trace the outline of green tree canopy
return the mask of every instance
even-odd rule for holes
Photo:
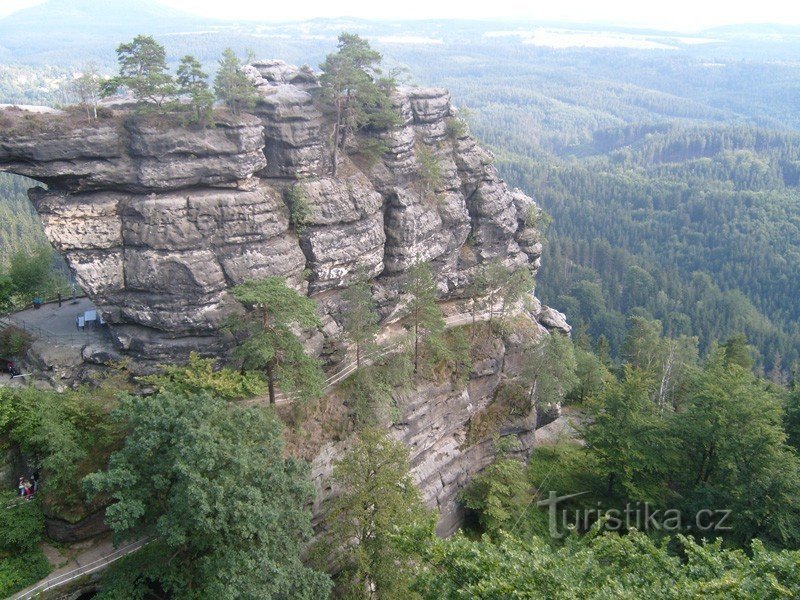
[[[272,414],[259,407],[241,407],[205,394],[185,395],[168,392],[145,397],[126,396],[113,414],[115,419],[129,428],[123,447],[112,455],[107,470],[88,475],[85,485],[90,495],[103,494],[113,499],[105,516],[117,539],[155,536],[143,555],[127,560],[111,572],[103,592],[104,598],[145,597],[149,590],[159,590],[180,598],[316,599],[327,596],[329,578],[302,565],[300,553],[311,532],[310,514],[305,506],[312,494],[306,466],[296,460],[284,458],[280,424]]]
[[[226,48],[220,60],[214,83],[214,91],[217,98],[229,109],[232,114],[237,115],[244,110],[254,107],[258,97],[256,90],[242,69],[242,63],[231,48]]]
[[[417,373],[420,367],[421,347],[428,336],[439,336],[445,331],[445,322],[440,308],[437,301],[437,289],[431,266],[428,262],[417,262],[407,272],[407,279],[403,289],[408,297],[409,320],[412,327],[414,346],[414,368]]]
[[[356,346],[356,356],[357,366],[361,367],[362,354],[363,350],[373,344],[378,330],[378,315],[370,284],[364,273],[361,273],[358,281],[350,285],[343,293],[343,298],[346,304],[343,323],[345,333]]]
[[[572,341],[567,337],[557,333],[548,335],[543,335],[524,348],[524,358],[522,375],[529,387],[529,399],[531,408],[560,403],[569,392],[579,384],[576,374],[577,367]]]
[[[178,93],[188,99],[192,122],[204,125],[210,124],[213,117],[213,106],[214,98],[207,81],[208,75],[203,71],[200,62],[193,56],[187,55],[182,58],[177,71],[177,77]]]
[[[356,444],[334,468],[333,480],[342,491],[334,501],[326,517],[327,535],[319,550],[324,557],[332,560],[339,575],[336,581],[338,591],[346,598],[381,598],[402,600],[410,597],[406,569],[399,546],[393,538],[405,529],[431,525],[430,516],[423,506],[419,490],[410,476],[408,450],[404,444],[388,437],[385,432],[375,429],[366,429],[361,434]]]
[[[131,42],[120,44],[116,50],[119,64],[119,74],[106,85],[106,89],[120,85],[129,88],[138,102],[145,103],[153,103],[160,109],[165,101],[176,94],[175,81],[167,71],[165,48],[151,36],[138,35]]]
[[[607,387],[598,404],[592,407],[589,423],[582,432],[589,452],[597,464],[597,476],[606,481],[606,498],[653,502],[663,498],[666,492],[665,477],[670,463],[668,453],[670,445],[666,435],[666,428],[649,396],[650,384],[649,378],[640,370],[626,367],[622,380]]]
[[[671,478],[678,491],[684,498],[689,512],[708,507],[723,507],[732,511],[729,525],[734,528],[728,536],[743,545],[758,536],[786,546],[797,547],[800,543],[800,462],[795,451],[786,445],[781,398],[739,364],[730,363],[724,349],[710,358],[689,389],[685,410],[675,415],[672,426],[684,459],[677,464]]]
[[[608,598],[682,600],[695,597],[721,600],[757,598],[767,600],[791,598],[800,587],[800,554],[796,551],[772,552],[755,542],[747,552],[725,548],[719,543],[698,543],[689,538],[677,537],[672,544],[679,554],[671,553],[669,544],[655,542],[639,531],[622,536],[610,533],[570,537],[563,546],[555,546],[540,537],[522,539],[507,533],[494,542],[487,538],[472,540],[460,534],[445,540],[430,538],[419,565],[415,588],[424,600],[494,600],[502,598],[583,598],[599,600]]]

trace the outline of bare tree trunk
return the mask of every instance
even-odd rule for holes
[[[274,368],[271,360],[267,366],[267,374],[270,403],[273,406],[276,402],[276,397],[274,382]]]
[[[339,125],[340,114],[337,114],[337,121],[334,127],[334,138],[333,143],[332,162],[332,166],[331,170],[332,174],[332,178],[337,176],[338,159],[339,143],[339,135],[340,123]]]
[[[666,399],[670,383],[675,356],[675,349],[674,344],[670,344],[669,351],[663,373],[658,394],[658,401],[657,403],[660,411],[662,411],[666,403]]]
[[[414,326],[415,346],[414,371],[418,373],[419,361],[419,318],[418,309],[415,309],[415,322]]]
[[[340,99],[336,101],[336,117],[334,127],[333,143],[332,162],[332,176],[336,178],[338,169],[338,159],[340,144],[341,144],[340,137],[342,137],[342,131],[343,125],[342,120],[345,106],[342,100]]]
[[[529,395],[529,403],[531,407],[532,410],[535,410],[536,405],[535,404],[535,396],[537,388],[537,383],[538,383],[535,379],[534,382],[532,386],[531,387]]]
[[[472,300],[472,321],[471,334],[471,338],[474,339],[476,332],[476,321],[477,303],[474,297]]]

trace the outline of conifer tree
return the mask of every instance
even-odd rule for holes
[[[243,361],[244,368],[264,371],[268,382],[270,402],[274,404],[277,384],[285,391],[298,393],[303,400],[321,396],[324,385],[324,377],[319,361],[307,355],[299,337],[291,328],[295,324],[305,329],[316,327],[320,324],[314,301],[287,287],[284,278],[275,276],[259,280],[247,281],[231,289],[233,296],[250,309],[248,316],[242,327],[249,335],[235,352]]]
[[[134,38],[132,42],[120,44],[117,49],[119,68],[119,75],[111,80],[104,88],[108,90],[120,85],[129,88],[138,102],[142,103],[151,103],[161,109],[165,101],[176,94],[175,81],[167,71],[165,49],[151,36],[138,35]]]
[[[343,298],[346,303],[346,309],[344,315],[344,329],[346,334],[356,346],[356,365],[360,368],[364,349],[369,347],[373,343],[378,330],[378,318],[375,301],[372,295],[371,287],[365,273],[360,272],[358,281],[354,283],[344,291]]]
[[[395,81],[381,76],[380,64],[382,57],[380,53],[371,48],[368,41],[355,34],[343,33],[339,37],[338,51],[327,56],[325,62],[319,65],[323,72],[320,81],[322,88],[322,97],[329,107],[334,116],[334,125],[331,143],[332,159],[332,176],[337,175],[339,152],[345,148],[350,137],[365,127],[386,128],[396,124],[399,118],[392,106],[390,95]]]
[[[178,90],[180,94],[187,97],[192,115],[191,121],[203,125],[208,124],[212,118],[214,97],[209,88],[207,80],[207,74],[203,72],[201,64],[194,56],[188,55],[183,57],[177,71],[177,78]]]
[[[445,330],[445,323],[439,306],[437,302],[437,290],[431,267],[428,262],[420,262],[411,267],[408,271],[406,284],[404,290],[409,296],[409,309],[414,341],[414,366],[415,372],[419,371],[421,345],[428,335],[439,335]]]
[[[215,95],[234,115],[238,115],[241,111],[254,107],[258,97],[255,88],[242,70],[242,63],[231,48],[226,48],[220,61],[214,84]]]

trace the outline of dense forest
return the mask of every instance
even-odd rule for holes
[[[583,159],[551,157],[528,158],[512,152],[498,152],[498,163],[509,181],[533,192],[554,218],[549,236],[548,253],[539,281],[539,290],[545,300],[565,311],[594,338],[604,334],[616,353],[623,335],[626,316],[641,315],[659,319],[670,334],[699,335],[703,351],[714,341],[738,331],[745,332],[762,354],[759,363],[767,370],[788,371],[800,356],[797,295],[800,290],[800,192],[798,188],[797,159],[800,137],[791,133],[778,133],[749,128],[672,126],[663,131],[641,131],[633,141],[629,130],[604,131],[597,135],[597,154]]]
[[[47,244],[40,222],[27,197],[27,190],[36,183],[22,177],[0,173],[0,230],[0,268],[7,267],[12,255],[19,252],[31,252],[40,247]]]

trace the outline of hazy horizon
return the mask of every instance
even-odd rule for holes
[[[600,4],[585,0],[566,0],[558,3],[527,5],[511,0],[499,0],[489,5],[484,4],[467,6],[454,0],[445,0],[436,4],[415,0],[394,4],[376,3],[365,0],[344,0],[334,4],[317,0],[268,6],[252,0],[229,0],[223,4],[216,0],[156,0],[159,4],[199,16],[216,19],[267,21],[280,22],[318,18],[360,18],[374,20],[400,20],[456,19],[494,21],[515,19],[527,22],[560,22],[568,24],[646,28],[674,32],[691,32],[720,26],[769,24],[782,25],[800,25],[800,5],[787,6],[781,2],[770,0],[754,5],[733,6],[719,2],[701,3],[679,0],[668,4],[651,5],[628,0],[621,0]],[[0,5],[0,18],[42,3],[47,0],[1,0]]]

